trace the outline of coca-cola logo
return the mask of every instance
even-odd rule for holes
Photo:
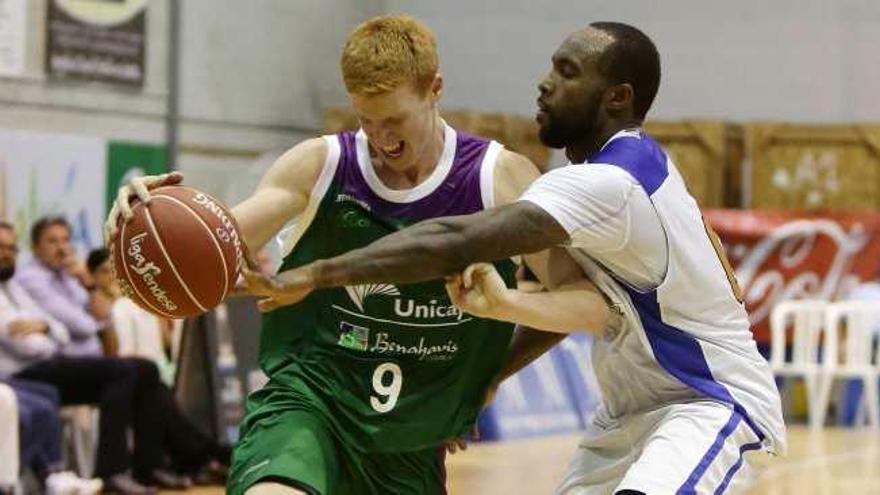
[[[744,289],[745,303],[749,309],[750,319],[753,324],[763,321],[769,314],[773,306],[782,300],[808,298],[833,299],[858,283],[858,278],[851,269],[857,255],[872,238],[861,223],[855,223],[846,228],[836,221],[822,218],[794,220],[778,227],[751,247],[744,243],[737,243],[728,247],[734,261],[737,277]]]

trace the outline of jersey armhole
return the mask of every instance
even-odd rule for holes
[[[484,210],[492,208],[496,206],[494,181],[497,162],[501,151],[505,148],[495,140],[490,141],[481,163],[480,168],[480,184],[481,196]],[[518,255],[509,258],[517,267],[525,265],[522,256]]]
[[[307,207],[299,217],[293,219],[293,225],[283,229],[276,238],[281,247],[281,256],[282,260],[292,251],[313,221],[323,198],[329,188],[337,169],[341,152],[339,137],[335,135],[326,135],[322,137],[327,145],[327,154],[320,174],[310,193]]]
[[[481,163],[480,168],[480,183],[481,195],[484,209],[492,208],[496,205],[495,198],[495,190],[494,183],[496,166],[499,154],[503,148],[501,144],[495,141],[490,141]]]

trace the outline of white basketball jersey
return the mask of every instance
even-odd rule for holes
[[[641,131],[623,131],[614,136],[588,163],[567,166],[550,172],[534,183],[521,199],[535,203],[557,219],[572,237],[569,251],[595,283],[624,314],[619,326],[607,328],[596,340],[593,356],[594,369],[604,397],[596,419],[602,421],[651,410],[666,404],[709,398],[726,404],[740,413],[769,451],[785,452],[785,433],[780,400],[768,363],[758,352],[743,304],[739,300],[735,280],[710,235],[698,206],[673,163],[656,142]],[[628,249],[597,249],[595,240],[614,234],[602,218],[612,219],[618,206],[596,204],[598,175],[617,188],[608,197],[641,209],[624,221],[644,223],[627,227],[620,243],[623,247],[633,237],[650,232],[653,227],[659,234],[659,242],[635,244]],[[646,287],[644,281],[656,265],[666,266],[656,276],[656,284]],[[635,193],[624,187],[635,183]],[[643,199],[644,207],[638,203],[636,193]],[[632,276],[641,272],[645,277]]]

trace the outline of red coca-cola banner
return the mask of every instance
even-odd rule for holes
[[[757,341],[769,341],[768,316],[774,304],[782,300],[808,298],[837,299],[860,282],[876,278],[880,271],[880,213],[815,213],[748,210],[706,210],[705,215],[707,220],[719,234],[742,287],[746,303]]]

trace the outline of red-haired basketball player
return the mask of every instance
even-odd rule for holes
[[[503,364],[514,325],[464,314],[448,299],[442,277],[413,284],[355,284],[342,288],[315,291],[300,304],[267,313],[262,327],[261,365],[270,378],[267,386],[249,397],[227,493],[432,494],[445,492],[442,442],[466,433],[476,419],[488,388]],[[540,174],[525,157],[503,149],[500,144],[457,132],[442,121],[437,108],[443,89],[434,37],[424,25],[405,15],[373,18],[355,29],[346,42],[341,61],[343,77],[362,129],[305,141],[285,153],[266,174],[254,195],[232,209],[248,245],[254,253],[294,217],[299,217],[283,266],[284,270],[359,248],[414,223],[436,217],[469,214],[513,201]],[[569,289],[554,296],[579,309],[557,323],[573,328],[601,328],[608,313],[606,303],[567,255],[560,251],[525,257],[528,264],[547,286]],[[116,211],[130,217],[129,198],[135,194],[148,199],[148,188],[181,180],[177,175],[141,179],[121,191]],[[495,265],[508,284],[512,282],[513,264],[500,260]],[[107,224],[111,237],[118,216],[114,211]]]

